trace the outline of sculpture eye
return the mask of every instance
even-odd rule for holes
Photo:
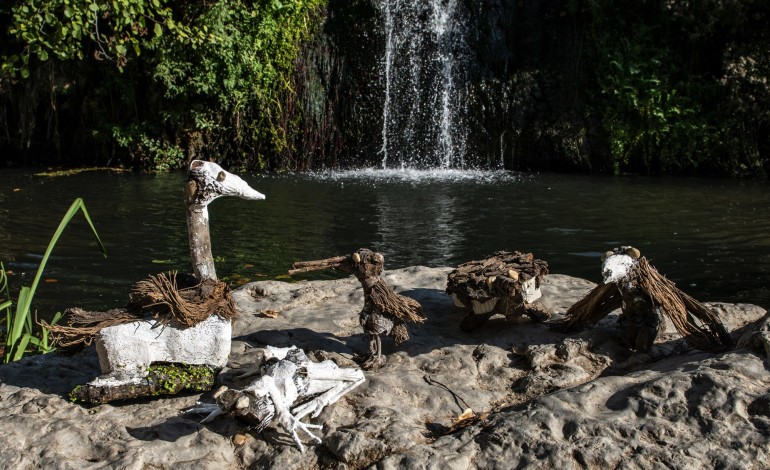
[[[225,180],[226,178],[226,174],[224,171],[220,171],[217,176],[217,181],[221,182]]]
[[[355,263],[360,263],[361,261],[361,257],[359,253],[356,252],[352,254],[352,258]]]

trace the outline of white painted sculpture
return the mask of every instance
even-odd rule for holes
[[[230,320],[214,315],[195,325],[187,327],[173,323],[163,325],[155,320],[142,320],[104,328],[97,334],[96,345],[103,375],[90,385],[123,384],[139,380],[147,375],[147,369],[152,362],[177,362],[192,365],[204,365],[218,370],[226,365],[230,350],[232,327]],[[188,181],[185,192],[190,246],[195,275],[199,281],[216,280],[216,276],[210,242],[207,204],[221,196],[235,196],[250,200],[266,199],[264,195],[251,188],[243,179],[224,170],[215,163],[196,160],[190,164]]]
[[[322,429],[320,425],[302,423],[301,419],[306,416],[317,417],[323,409],[354,389],[365,381],[363,372],[357,368],[341,368],[329,359],[319,363],[312,362],[303,351],[295,346],[287,348],[276,348],[268,346],[260,370],[260,376],[246,388],[239,390],[221,388],[213,395],[218,403],[210,404],[200,403],[185,411],[209,414],[202,422],[207,422],[223,414],[231,414],[244,420],[253,426],[258,433],[275,420],[290,434],[300,451],[304,452],[304,447],[296,430],[301,430],[317,443],[322,442],[310,429]]]
[[[178,327],[171,325],[159,325],[154,319],[121,324],[105,328],[97,336],[96,347],[103,376],[91,382],[91,385],[103,385],[136,382],[146,376],[149,366],[154,362],[164,362],[181,363],[192,365],[204,365],[218,370],[226,365],[230,353],[232,328],[231,321],[212,314],[212,316],[192,327]]]
[[[194,269],[194,273],[199,280],[212,279],[217,279],[214,267],[214,259],[212,255],[209,228],[208,204],[222,196],[234,196],[248,200],[264,200],[265,196],[252,188],[238,176],[225,171],[216,163],[197,160],[190,163],[188,181],[185,191],[185,200],[187,208],[187,216],[190,250]]]

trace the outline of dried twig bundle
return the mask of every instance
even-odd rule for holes
[[[127,308],[112,309],[105,312],[84,310],[79,308],[70,308],[65,311],[65,325],[42,324],[52,332],[55,345],[59,347],[71,347],[90,344],[97,333],[107,327],[136,321],[151,316],[163,324],[176,323],[184,327],[194,326],[212,315],[217,315],[226,319],[232,319],[238,314],[227,284],[210,278],[189,287],[178,288],[177,283],[178,277],[176,271],[168,274],[162,273],[136,283],[132,290]],[[190,285],[189,278],[180,278],[181,283]]]

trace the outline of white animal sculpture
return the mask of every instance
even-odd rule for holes
[[[162,325],[154,320],[142,320],[104,328],[97,335],[96,346],[103,376],[90,383],[90,385],[118,385],[134,382],[144,378],[151,363],[156,361],[184,363],[191,365],[204,365],[217,369],[225,367],[230,351],[232,327],[230,321],[213,315],[194,326],[185,327],[172,324]],[[190,246],[195,275],[199,281],[216,278],[209,234],[208,203],[221,196],[235,196],[249,200],[265,199],[264,195],[253,189],[241,178],[224,170],[217,163],[195,160],[190,164],[188,181],[185,193]]]
[[[210,413],[201,422],[208,422],[223,414],[232,414],[252,424],[258,433],[275,420],[290,434],[300,451],[304,452],[304,448],[296,430],[304,431],[316,444],[322,442],[310,429],[322,429],[320,425],[302,423],[301,419],[307,415],[317,417],[326,406],[335,402],[365,381],[363,372],[357,368],[341,368],[329,359],[319,363],[312,362],[303,351],[295,346],[287,348],[276,348],[268,346],[265,353],[265,359],[260,368],[260,376],[246,388],[239,390],[222,387],[213,395],[217,402],[213,404],[198,403],[185,412]]]

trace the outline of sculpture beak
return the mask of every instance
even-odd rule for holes
[[[344,255],[320,260],[295,262],[292,266],[292,269],[287,272],[291,275],[307,272],[333,268],[340,268],[345,262],[350,260],[351,256],[349,255]]]
[[[267,197],[254,189],[240,177],[231,173],[221,170],[217,179],[222,185],[222,189],[223,195],[236,196],[248,200],[263,200]]]
[[[250,187],[248,187],[247,190],[240,194],[238,196],[244,199],[251,200],[262,200],[266,199],[266,196]]]

